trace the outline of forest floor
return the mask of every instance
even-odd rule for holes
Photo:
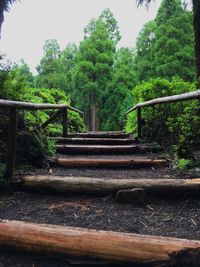
[[[151,198],[151,204],[145,207],[138,207],[131,204],[119,204],[115,199],[113,195],[106,195],[102,197],[89,195],[75,195],[70,194],[60,195],[50,194],[43,191],[39,192],[19,192],[5,193],[1,196],[0,205],[0,219],[19,220],[29,222],[62,225],[123,232],[151,235],[175,237],[193,239],[200,239],[200,199],[193,199],[189,196],[184,196],[180,199],[173,195],[171,199],[165,199]],[[156,177],[165,178],[180,178],[180,174],[173,171],[166,167],[159,168],[151,167],[139,169],[109,169],[83,168],[79,169],[71,168],[66,169],[64,168],[53,167],[50,171],[52,175],[71,176],[79,176],[119,178],[158,178]],[[16,266],[23,267],[57,267],[88,266],[129,266],[127,265],[113,264],[106,262],[87,262],[70,259],[71,258],[30,254],[9,252],[2,250],[0,252],[0,267],[12,267]],[[26,170],[26,174],[49,174],[49,169],[34,169]],[[182,178],[188,177],[187,173],[181,175]],[[18,171],[18,176],[25,172]],[[132,264],[131,266],[137,266]]]

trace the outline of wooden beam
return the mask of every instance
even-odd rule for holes
[[[22,177],[22,186],[27,187],[25,188],[46,189],[52,191],[66,193],[66,192],[81,193],[103,194],[108,193],[110,194],[115,193],[120,190],[138,188],[142,188],[148,193],[159,195],[178,195],[180,194],[200,192],[200,178],[194,179],[140,179],[136,178],[132,179],[116,179],[100,178],[78,177],[65,177],[46,175],[40,176],[42,175],[34,176],[29,175]]]
[[[45,121],[42,125],[41,127],[44,129],[46,127],[51,123],[61,114],[62,114],[63,111],[61,110],[56,111],[51,117],[50,115],[50,118]]]
[[[184,257],[184,252],[190,251],[190,259],[186,256],[191,262],[195,262],[195,254],[200,248],[200,241],[175,238],[153,236],[134,234],[106,231],[95,230],[57,225],[52,225],[38,224],[20,221],[6,221],[1,220],[0,225],[0,246],[3,248],[17,250],[25,252],[38,253],[49,255],[63,255],[81,258],[107,260],[124,263],[141,263],[159,264],[167,263],[174,264]]]
[[[126,112],[125,115],[126,116],[131,112],[139,108],[147,106],[152,106],[158,104],[160,104],[169,103],[182,101],[196,99],[200,99],[200,90],[197,90],[197,91],[186,93],[183,94],[170,96],[158,98],[144,102],[138,104],[133,107]]]
[[[156,147],[145,145],[119,145],[79,145],[73,144],[75,145],[67,144],[57,144],[56,146],[56,150],[58,153],[67,154],[115,154],[130,154],[138,152],[151,151],[152,151],[158,148]]]
[[[0,99],[0,107],[12,108],[21,109],[33,110],[48,109],[60,109],[67,108],[73,111],[81,114],[81,115],[85,114],[83,112],[75,108],[65,104],[54,104],[36,103],[24,102],[18,101],[14,101],[2,99]]]
[[[137,136],[139,140],[141,137],[142,123],[141,113],[141,109],[139,106],[137,109]]]
[[[7,144],[6,163],[6,170],[5,175],[7,179],[11,179],[14,170],[15,164],[15,154],[16,146],[17,128],[17,111],[15,108],[11,108],[10,111],[9,116],[9,120],[7,138]]]
[[[92,145],[96,144],[107,145],[125,145],[130,144],[137,143],[137,140],[129,138],[124,139],[122,138],[92,138],[74,137],[69,137],[65,138],[55,138],[55,139],[58,143],[69,144],[88,144]]]
[[[129,138],[131,137],[130,134],[128,134],[120,132],[103,132],[100,131],[96,132],[92,132],[82,133],[70,134],[69,133],[67,137],[71,138],[75,137],[88,138],[113,138],[111,139],[116,138]]]
[[[160,160],[146,159],[142,158],[122,159],[109,159],[93,158],[89,159],[75,158],[57,158],[54,162],[61,166],[66,167],[75,167],[79,168],[84,167],[103,167],[122,168],[126,168],[143,167],[156,166],[167,165],[167,161],[159,159]]]
[[[63,137],[66,137],[68,133],[68,113],[67,108],[65,108],[61,111],[63,112],[62,119],[63,133]]]

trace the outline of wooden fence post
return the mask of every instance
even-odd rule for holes
[[[140,140],[141,136],[142,124],[141,112],[141,108],[139,106],[137,109],[137,136]]]
[[[14,108],[10,108],[9,116],[9,120],[7,138],[7,146],[6,165],[6,170],[5,175],[8,180],[11,179],[12,179],[12,175],[14,170],[15,164],[15,152],[16,146],[17,128],[17,110]]]
[[[63,113],[62,118],[63,116],[62,120],[63,132],[63,137],[67,137],[68,131],[68,114],[67,107],[63,109]]]

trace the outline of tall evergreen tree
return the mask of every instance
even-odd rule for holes
[[[192,81],[194,78],[194,66],[193,39],[194,37],[192,29],[192,16],[191,12],[183,8],[180,0],[174,1],[172,5],[168,5],[168,0],[164,0],[162,3],[155,20],[146,24],[143,30],[138,37],[137,46],[137,53],[136,62],[138,78],[139,81],[146,79],[160,77],[170,79],[174,76],[178,76],[187,81]]]
[[[87,118],[88,124],[90,129],[94,130],[98,128],[99,120],[101,125],[103,117],[97,116],[98,112],[101,108],[102,104],[102,96],[106,88],[108,82],[111,78],[112,72],[112,67],[114,58],[115,48],[114,42],[109,38],[109,34],[102,20],[100,19],[95,22],[95,23],[91,32],[90,35],[86,35],[84,40],[80,44],[79,51],[76,57],[76,63],[73,72],[74,93],[73,97],[77,106],[83,110],[87,114]]]
[[[127,109],[132,106],[133,100],[131,92],[132,88],[136,85],[135,64],[135,54],[133,49],[125,48],[120,48],[117,52],[116,57],[113,68],[113,72],[112,79],[107,88],[106,92],[104,96],[104,104],[102,108],[103,116],[106,120],[105,119],[102,128],[104,130],[119,130],[123,128],[124,118],[124,114]]]

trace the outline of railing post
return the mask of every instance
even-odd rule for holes
[[[15,165],[15,154],[16,146],[17,128],[17,110],[14,108],[10,108],[9,115],[9,120],[7,138],[7,145],[6,164],[6,170],[5,175],[8,181],[10,178],[12,182],[12,177]]]
[[[142,123],[141,113],[141,109],[139,106],[137,109],[137,136],[139,140],[141,137]]]
[[[62,121],[63,131],[63,137],[67,137],[68,131],[68,114],[67,107],[63,109]]]

